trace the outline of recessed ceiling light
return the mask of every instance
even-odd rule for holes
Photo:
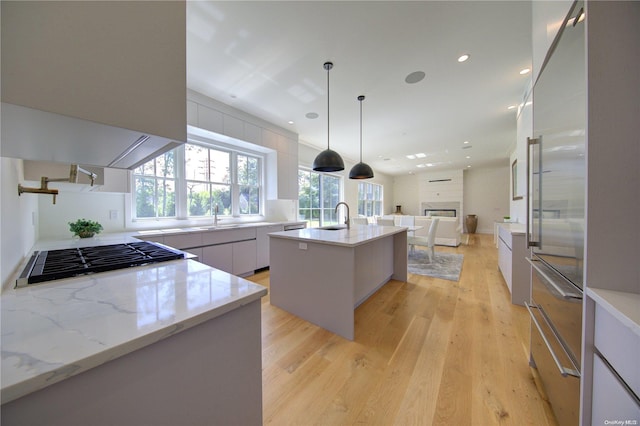
[[[288,121],[289,126],[290,125],[293,125],[295,123],[292,121]]]
[[[458,62],[463,62],[467,61],[470,57],[470,55],[468,54],[463,54],[458,58]]]
[[[467,168],[471,168],[471,165],[467,165]]]
[[[411,155],[406,155],[407,158],[412,160],[416,158],[416,155],[410,154]]]
[[[426,165],[424,164],[419,164],[415,167],[422,168],[426,167]]]
[[[421,71],[416,71],[407,75],[405,79],[405,82],[409,84],[413,84],[417,83],[421,81],[425,78],[425,73]]]
[[[470,156],[466,156],[466,159],[470,159],[472,157]]]
[[[426,166],[428,167],[432,167],[435,165],[432,163],[427,163]]]
[[[522,69],[519,73],[521,74],[519,75],[524,75],[528,74],[531,70],[528,68],[524,68],[526,69]]]
[[[414,155],[418,158],[425,158],[426,156],[426,154],[422,153],[418,153]]]
[[[310,112],[306,114],[305,117],[309,119],[315,119],[319,117],[318,113],[312,112]]]
[[[469,141],[464,141],[463,144],[469,144]]]

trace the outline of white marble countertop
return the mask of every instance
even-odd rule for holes
[[[527,233],[526,232],[526,225],[521,223],[505,222],[497,222],[496,225],[506,230],[515,235],[519,235]]]
[[[623,324],[634,332],[638,336],[640,336],[640,294],[639,294],[587,287],[587,295],[589,296]]]
[[[281,238],[298,240],[308,242],[353,247],[366,243],[372,240],[383,238],[402,232],[407,232],[408,227],[396,226],[360,225],[353,225],[349,228],[343,225],[342,229],[333,230],[318,228],[307,228],[303,229],[270,233],[269,236],[275,238]]]
[[[258,227],[282,224],[283,225],[300,224],[304,224],[304,221],[282,221],[278,222],[236,222],[220,223],[216,226],[212,225],[195,226],[180,228],[167,228],[144,230],[135,231],[130,234],[132,235],[147,236],[155,236],[171,234],[183,234],[195,232],[211,232],[251,227]]]
[[[5,403],[134,351],[259,299],[267,293],[267,288],[189,259],[172,261],[60,280],[3,291],[1,298],[1,402]],[[106,235],[93,239],[39,242],[34,249],[51,249],[79,246],[113,244],[133,240],[129,235]]]

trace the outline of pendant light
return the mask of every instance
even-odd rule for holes
[[[368,179],[374,177],[373,171],[369,165],[362,162],[362,102],[365,98],[364,94],[357,97],[360,102],[360,162],[355,165],[350,171],[349,176],[350,179]]]
[[[331,62],[324,63],[324,68],[327,72],[327,149],[321,152],[315,159],[313,163],[313,171],[331,172],[344,170],[344,162],[338,153],[330,149],[329,144],[329,72],[333,67],[333,63]]]

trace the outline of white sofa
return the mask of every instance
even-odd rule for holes
[[[456,247],[460,245],[461,240],[462,226],[460,222],[460,218],[452,217],[445,217],[439,216],[439,222],[436,234],[435,244],[439,245]],[[430,226],[432,217],[422,216],[396,215],[388,215],[383,218],[393,218],[396,226],[418,226],[422,228],[413,232],[415,236],[426,237]]]

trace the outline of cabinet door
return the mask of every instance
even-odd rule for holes
[[[201,233],[185,233],[183,234],[165,235],[164,240],[164,244],[174,248],[181,249],[191,248],[196,247],[202,245]]]
[[[510,292],[512,287],[512,251],[500,237],[498,243],[499,244],[498,251],[498,264],[504,278],[508,287]]]
[[[592,422],[593,425],[599,425],[608,424],[607,420],[617,419],[635,421],[640,420],[640,406],[635,396],[628,390],[615,373],[610,370],[596,353],[594,359],[593,377]],[[628,424],[637,424],[635,423],[625,423]]]
[[[257,269],[256,262],[256,240],[249,240],[231,244],[233,248],[232,252],[233,262],[232,274],[239,275],[252,274]]]
[[[268,233],[283,231],[284,229],[283,225],[270,225],[257,228],[257,239],[256,241],[257,245],[256,252],[257,261],[256,265],[256,269],[264,268],[269,266],[269,259],[270,255],[269,250],[269,238]]]
[[[202,247],[202,255],[201,262],[209,266],[231,273],[233,272],[233,244],[223,244],[219,245]]]

